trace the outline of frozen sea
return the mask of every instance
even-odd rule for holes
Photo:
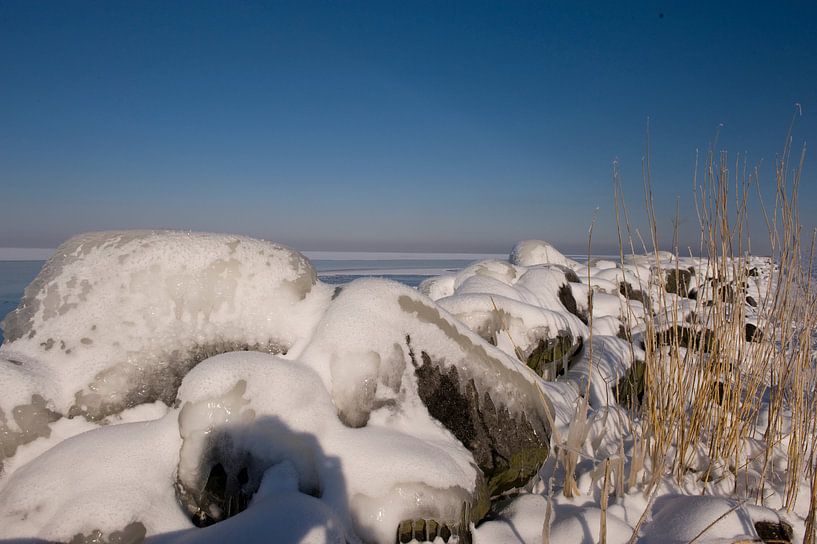
[[[44,264],[44,261],[0,261],[0,321],[9,312],[15,308],[18,304],[25,288],[35,277]],[[0,344],[3,340],[2,330],[0,330]]]

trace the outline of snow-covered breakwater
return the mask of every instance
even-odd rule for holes
[[[656,340],[707,329],[687,320],[698,301],[718,295],[700,260],[657,256],[674,265],[671,280],[657,277],[650,257],[578,264],[540,240],[519,243],[508,260],[481,260],[459,272],[426,280],[417,290],[386,280],[361,279],[341,288],[320,282],[307,258],[284,246],[239,236],[143,231],[86,234],[59,247],[3,324],[6,341],[0,349],[0,538],[96,541],[169,541],[384,542],[420,540],[540,541],[545,515],[540,470],[553,472],[571,437],[591,460],[618,451],[627,415],[620,385],[644,359],[644,316],[655,314],[657,302],[673,296],[685,328],[667,317]],[[588,507],[571,517],[564,504],[556,504],[550,541],[578,541],[570,523],[591,519],[599,509]],[[611,541],[630,536],[637,522],[625,501],[607,514]],[[769,262],[758,258],[752,282],[740,287],[748,308],[756,308],[769,273]],[[762,510],[746,517],[777,522],[777,513]],[[593,497],[590,469],[577,486]],[[753,523],[742,524],[735,536],[757,536]],[[576,420],[583,406],[588,426],[577,430]],[[643,538],[655,542],[655,528],[645,525]]]

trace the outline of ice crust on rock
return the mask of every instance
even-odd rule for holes
[[[418,287],[418,290],[423,294],[433,300],[437,300],[444,297],[450,296],[454,291],[454,283],[456,279],[456,275],[452,274],[441,275],[441,276],[428,278],[422,281]]]
[[[147,423],[134,423],[98,428],[67,439],[18,469],[6,479],[0,481],[0,538],[39,538],[51,541],[67,541],[77,534],[92,534],[96,529],[110,535],[137,520],[146,527],[148,534],[173,531],[190,523],[178,507],[173,487],[173,476],[176,469],[178,452],[181,442],[174,413],[159,420]]]
[[[179,427],[183,442],[180,454],[178,478],[186,493],[194,497],[204,488],[208,474],[215,463],[221,463],[228,475],[234,475],[247,468],[248,489],[258,490],[262,478],[269,478],[268,469],[287,462],[296,469],[298,491],[318,498],[332,506],[336,518],[347,524],[347,533],[374,542],[388,542],[402,519],[418,514],[452,523],[457,520],[464,503],[473,501],[478,477],[470,453],[447,432],[421,413],[418,405],[390,413],[386,424],[374,421],[361,428],[349,428],[337,418],[331,396],[317,373],[302,362],[290,361],[261,353],[231,353],[214,357],[201,364],[186,377],[179,395],[183,403],[179,416]],[[248,510],[256,507],[254,498]]]
[[[561,265],[575,270],[580,266],[577,262],[565,256],[549,243],[541,240],[526,240],[517,243],[511,251],[509,260],[511,264],[528,267],[545,264],[550,264]]]
[[[445,368],[455,366],[464,373],[463,380],[473,379],[480,396],[486,392],[517,414],[540,405],[534,377],[521,369],[519,361],[484,341],[480,337],[443,309],[411,288],[395,282],[376,279],[362,279],[347,285],[331,305],[316,330],[316,334],[299,358],[311,364],[337,394],[334,399],[343,420],[347,411],[356,410],[374,394],[375,399],[387,400],[397,394],[396,388],[400,386],[403,369],[409,366],[409,349],[415,350],[417,358],[423,351]],[[378,386],[362,398],[355,394],[344,396],[343,392],[353,391],[346,385],[342,385],[352,367],[361,363],[370,370],[364,378],[356,377],[354,382],[367,381]],[[538,410],[544,421],[543,409]]]
[[[245,349],[283,353],[308,337],[332,291],[317,281],[314,268],[299,252],[280,245],[239,236],[167,231],[127,231],[92,233],[75,237],[61,245],[26,291],[19,307],[8,315],[2,323],[6,340],[0,351],[0,357],[19,362],[11,375],[2,370],[4,390],[42,391],[55,412],[102,417],[140,403],[159,399],[171,404],[182,377],[194,364],[215,353]],[[0,407],[6,414],[21,400],[5,398]]]
[[[347,285],[328,309],[313,338],[299,358],[318,370],[331,392],[341,420],[353,428],[384,417],[390,425],[415,426],[414,434],[420,433],[415,422],[438,421],[470,450],[487,481],[487,489],[475,489],[473,512],[485,514],[488,496],[528,480],[536,474],[535,459],[546,457],[549,446],[548,400],[542,397],[537,378],[521,361],[486,342],[439,306],[409,287],[385,280],[365,279]],[[525,461],[511,453],[525,456]]]
[[[496,345],[500,342],[511,342],[524,353],[528,354],[532,348],[541,338],[555,338],[559,332],[567,332],[574,338],[585,338],[588,334],[587,326],[572,314],[544,309],[539,306],[501,296],[486,294],[459,294],[437,301],[440,306],[456,317],[484,339]],[[509,346],[512,353],[514,346]]]

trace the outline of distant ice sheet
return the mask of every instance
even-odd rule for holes
[[[435,276],[450,272],[457,271],[464,267],[443,268],[439,267],[431,267],[427,268],[374,268],[368,269],[354,268],[319,271],[320,277],[339,276],[347,275],[354,276],[380,276],[403,275],[430,276]]]
[[[29,248],[6,248],[0,247],[0,261],[38,261],[47,260],[54,253],[55,249]]]
[[[365,252],[343,251],[303,251],[302,253],[311,260],[430,260],[466,260],[471,261],[485,259],[506,258],[506,254],[470,253],[422,253],[400,252]]]

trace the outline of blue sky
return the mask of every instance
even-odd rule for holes
[[[817,140],[817,7],[816,3],[751,3],[409,2],[5,2],[0,3],[0,246],[52,247],[76,232],[121,228],[168,228],[236,232],[284,242],[303,250],[506,251],[519,238],[545,238],[567,251],[584,250],[592,215],[598,215],[593,244],[601,253],[615,245],[611,170],[618,158],[635,224],[642,227],[641,162],[649,116],[655,198],[663,239],[668,241],[677,198],[681,199],[681,243],[695,243],[697,222],[691,204],[695,152],[707,149],[722,123],[716,148],[748,154],[749,164],[761,163],[761,182],[773,184],[773,165],[798,102],[803,106],[794,128],[795,146]],[[807,159],[801,197],[805,228],[817,225],[814,152]],[[761,221],[755,221],[756,239],[762,239]]]

